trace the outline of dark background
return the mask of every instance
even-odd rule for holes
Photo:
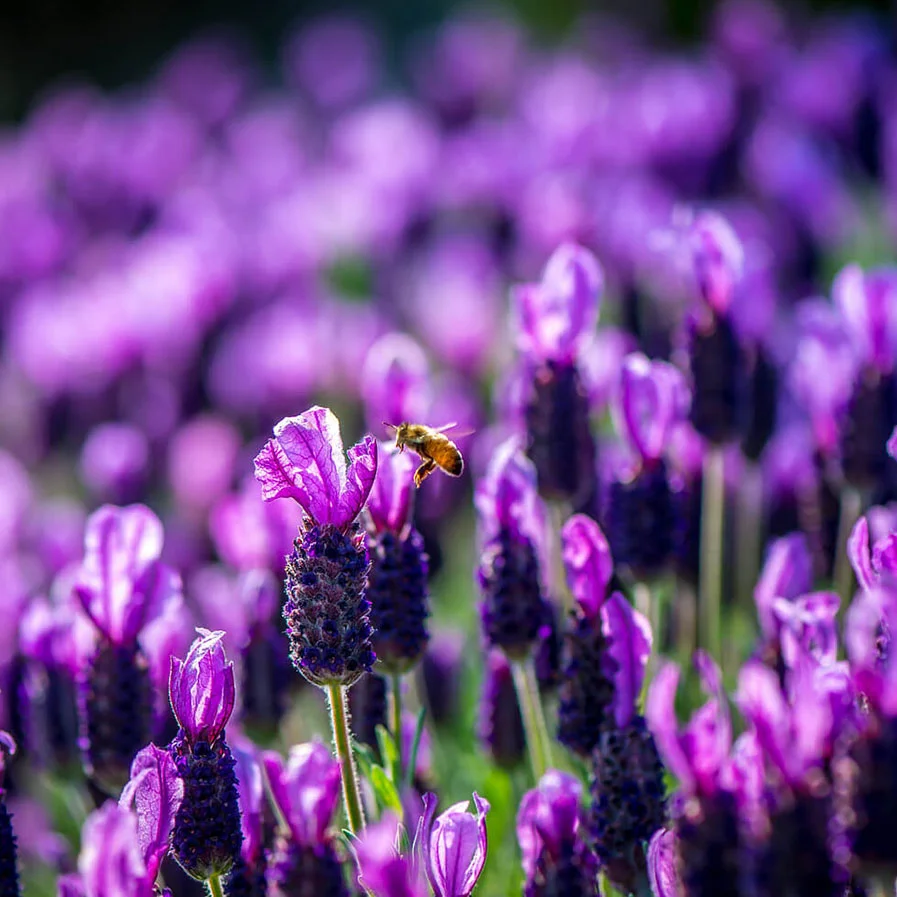
[[[342,9],[361,9],[379,25],[390,46],[395,50],[405,36],[437,24],[457,4],[449,0],[375,0],[353,5],[314,0],[79,0],[0,0],[0,119],[20,118],[41,90],[64,75],[84,77],[107,87],[142,79],[181,41],[213,26],[226,25],[242,33],[262,60],[275,61],[282,36],[291,26],[318,13]],[[582,0],[512,0],[506,4],[546,40],[564,32],[584,11],[620,12],[660,42],[689,42],[705,33],[707,18],[715,4],[709,0],[605,0],[599,3]],[[885,13],[893,5],[886,0],[835,3],[830,0],[807,0],[801,4],[787,3],[787,8],[800,16],[833,9],[870,9]]]

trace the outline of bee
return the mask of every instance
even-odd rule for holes
[[[399,425],[391,424],[384,422],[384,426],[396,432],[396,447],[403,453],[406,446],[416,453],[423,462],[415,472],[414,477],[415,486],[419,488],[427,477],[438,467],[451,477],[458,477],[462,474],[464,465],[463,458],[456,444],[447,437],[444,433],[457,427],[456,422],[437,428],[432,428],[425,425],[404,422]],[[457,436],[468,435],[472,430],[458,431]]]

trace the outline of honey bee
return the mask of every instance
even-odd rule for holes
[[[463,458],[456,444],[447,437],[444,433],[457,427],[456,422],[437,428],[432,428],[425,425],[404,422],[399,425],[391,424],[384,422],[384,426],[396,432],[396,446],[402,453],[408,447],[422,459],[422,463],[415,472],[414,477],[415,486],[419,488],[427,477],[438,467],[450,476],[457,477],[462,474],[464,465]],[[458,431],[457,436],[468,435],[472,430]]]

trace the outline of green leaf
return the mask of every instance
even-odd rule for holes
[[[389,809],[395,811],[401,818],[403,810],[399,794],[394,784],[390,779],[383,767],[372,766],[369,778],[378,806],[382,810]]]
[[[379,723],[375,728],[376,735],[380,752],[381,762],[384,769],[389,771],[393,782],[398,782],[401,777],[396,775],[396,771],[399,766],[399,754],[394,741],[387,728]]]
[[[418,713],[414,735],[406,767],[404,781],[405,787],[410,787],[413,783],[416,770],[418,753],[423,731],[426,714],[425,708],[421,708]]]

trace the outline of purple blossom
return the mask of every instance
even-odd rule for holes
[[[377,472],[367,505],[367,512],[375,531],[402,534],[410,524],[413,506],[412,475],[417,463],[411,454],[397,452],[393,446],[381,442],[378,447],[379,462]]]
[[[424,810],[414,840],[414,849],[419,851],[428,879],[436,897],[469,897],[476,884],[485,864],[487,849],[486,815],[490,808],[490,804],[474,792],[475,817],[468,812],[469,801],[456,803],[434,819],[438,797],[430,792],[424,796]]]
[[[714,794],[718,789],[721,775],[727,767],[732,741],[732,730],[726,697],[723,690],[721,673],[713,660],[706,653],[698,651],[694,660],[704,689],[710,696],[710,700],[694,714],[684,730],[679,731],[674,705],[680,672],[678,666],[671,662],[663,662],[649,687],[645,710],[645,717],[666,765],[679,781],[685,794]]]
[[[174,571],[159,561],[163,543],[162,523],[146,506],[137,505],[121,508],[106,505],[95,512],[88,519],[85,537],[85,556],[73,589],[89,618],[108,641],[114,644],[127,645],[134,642],[143,626],[162,610],[168,600],[176,600],[180,593],[180,579]]]
[[[80,460],[81,478],[93,495],[120,502],[132,499],[141,493],[147,475],[150,459],[150,446],[144,433],[135,426],[123,423],[107,423],[94,428],[85,441]]]
[[[847,553],[861,589],[873,590],[883,582],[889,584],[897,581],[897,533],[889,533],[875,541],[874,546],[870,546],[869,524],[866,517],[860,517],[853,528],[847,542]]]
[[[549,360],[569,364],[574,361],[583,345],[591,338],[597,325],[599,310],[599,299],[604,283],[604,274],[597,260],[588,250],[568,242],[554,252],[546,264],[540,282],[521,285],[514,290],[512,297],[518,321],[518,345],[523,354],[537,362]]]
[[[562,532],[563,556],[569,587],[581,611],[589,618],[596,618],[607,596],[607,592],[613,573],[613,561],[608,543],[600,527],[589,517],[581,514],[572,516],[565,524]]]
[[[173,493],[179,505],[191,512],[204,512],[226,493],[231,483],[240,446],[240,437],[234,426],[222,418],[206,415],[197,417],[182,426],[172,438],[168,452],[167,465],[168,478]]]
[[[650,360],[642,353],[632,353],[622,361],[618,409],[618,427],[643,464],[653,466],[663,457],[672,429],[688,415],[689,389],[679,369],[666,362]]]
[[[137,819],[137,841],[147,869],[147,877],[150,882],[154,880],[169,846],[169,840],[177,813],[184,795],[184,783],[178,774],[176,765],[169,752],[151,744],[137,754],[131,768],[131,778],[122,791],[118,806],[124,810],[133,810]]]
[[[845,623],[845,644],[855,689],[864,695],[874,712],[887,717],[897,716],[897,659],[893,650],[887,650],[883,658],[879,649],[878,639],[882,632],[891,633],[897,631],[897,592],[891,588],[878,587],[858,593],[848,610]]]
[[[347,466],[338,420],[332,411],[318,405],[297,416],[281,420],[274,428],[275,438],[268,441],[255,460],[255,474],[262,488],[262,496],[267,502],[282,497],[294,498],[315,523],[345,529],[355,520],[368,498],[377,472],[377,449],[375,440],[369,435],[348,451],[349,462]]]
[[[655,897],[684,897],[685,892],[679,877],[676,858],[676,836],[673,829],[659,829],[649,843],[647,854],[647,861],[648,873],[652,891]]]
[[[265,798],[264,782],[260,754],[251,742],[242,739],[232,746],[232,753],[234,757],[243,837],[242,848],[242,856],[248,866],[252,867],[262,861],[264,844]]]
[[[832,293],[835,304],[839,309],[859,361],[872,367],[884,375],[893,369],[897,347],[897,269],[882,269],[865,272],[857,264],[851,264],[842,269],[833,282]]]
[[[235,688],[233,664],[227,660],[222,641],[225,633],[221,631],[212,632],[198,627],[199,637],[193,643],[184,661],[172,656],[169,683],[170,702],[175,717],[190,742],[204,741],[211,743],[217,740],[229,720],[235,704]]]
[[[806,651],[821,664],[829,665],[834,663],[838,650],[838,639],[836,619],[841,600],[837,593],[823,591],[804,594],[794,600],[777,599],[773,605],[773,612],[780,630],[782,654],[786,666],[792,667],[799,652]]]
[[[316,741],[295,746],[291,749],[285,765],[279,755],[269,751],[263,754],[262,761],[272,794],[298,846],[312,847],[322,844],[339,800],[341,783],[339,764],[324,744]]]
[[[812,583],[812,560],[806,535],[795,533],[776,540],[769,546],[761,573],[754,591],[754,598],[761,630],[766,638],[776,638],[778,631],[778,626],[774,610],[775,599],[793,599],[809,590]]]
[[[366,826],[363,832],[353,845],[359,869],[359,884],[376,897],[428,897],[429,892],[424,871],[410,856],[402,854],[399,850],[400,819],[390,811],[383,814],[380,820]]]
[[[581,816],[582,784],[570,774],[551,769],[543,775],[536,788],[529,791],[522,797],[518,811],[516,826],[518,842],[520,846],[524,871],[528,879],[534,875],[538,859],[545,849],[551,856],[558,856],[563,845],[573,841],[580,827]]]

